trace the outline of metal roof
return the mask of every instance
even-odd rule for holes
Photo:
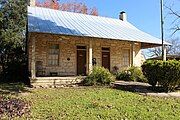
[[[161,40],[146,33],[138,29],[134,26],[128,22],[117,19],[110,18],[97,16],[88,15],[77,13],[68,12],[39,7],[28,7],[28,31],[31,32],[51,33],[52,34],[70,35],[77,36],[83,36],[101,38],[110,39],[121,40],[134,41],[148,43],[161,44]]]

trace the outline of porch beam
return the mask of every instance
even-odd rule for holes
[[[134,62],[135,54],[135,43],[133,41],[131,44],[131,67],[134,66]]]
[[[89,74],[88,72],[89,75],[91,73],[93,68],[92,61],[92,52],[93,54],[92,45],[92,40],[90,40],[89,45],[89,67],[88,65],[89,71],[88,70]]]
[[[34,79],[36,78],[36,72],[35,59],[35,54],[36,56],[35,51],[35,44],[36,46],[35,41],[35,36],[33,36],[32,39],[32,49],[31,53],[32,51],[31,56],[32,54],[31,59],[32,57],[31,62],[31,78]]]

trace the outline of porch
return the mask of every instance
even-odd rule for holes
[[[130,66],[140,66],[143,61],[142,60],[141,47],[141,43],[137,43],[133,42],[125,41],[102,39],[83,37],[69,36],[56,35],[39,33],[31,33],[29,37],[29,71],[31,71],[31,83],[34,84],[67,84],[77,80],[78,76],[84,76],[88,75],[91,71],[94,65],[102,66],[112,71],[114,67],[117,67],[120,71]]]

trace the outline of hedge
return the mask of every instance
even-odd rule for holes
[[[174,60],[165,61],[157,60],[148,60],[142,65],[142,69],[143,73],[148,80],[148,83],[152,85],[154,87],[156,87],[157,82],[158,84],[158,85],[162,86],[164,90],[168,92],[169,91],[174,91],[176,87],[178,87],[180,84],[180,61]]]

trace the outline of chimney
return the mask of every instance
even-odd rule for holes
[[[127,17],[126,12],[122,11],[121,13],[120,11],[119,19],[123,21],[127,21]]]
[[[36,1],[37,0],[29,0],[29,6],[33,6],[34,8]]]

